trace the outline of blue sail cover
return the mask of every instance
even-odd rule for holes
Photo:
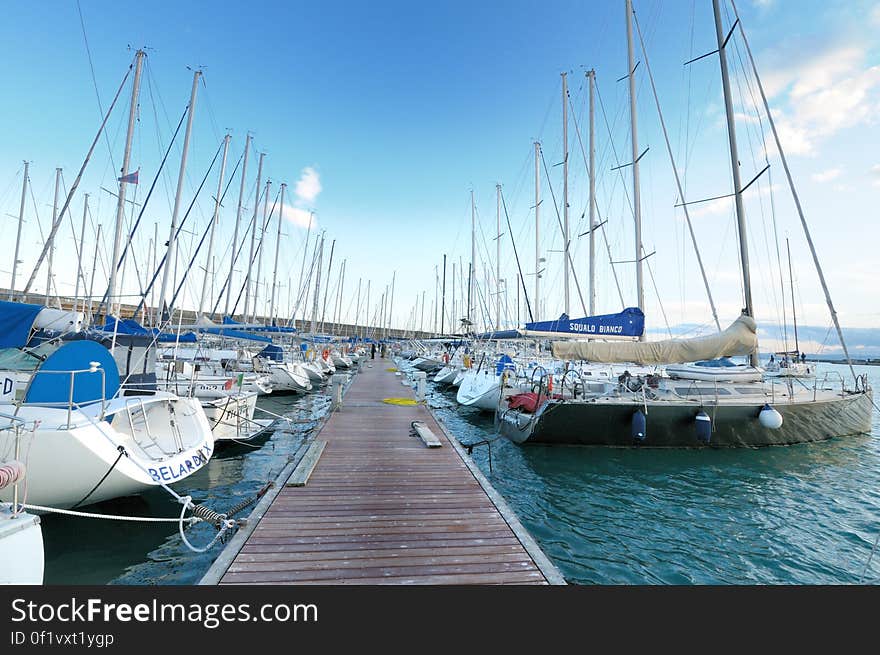
[[[136,321],[132,319],[124,319],[120,320],[113,317],[108,317],[107,323],[98,329],[105,332],[128,335],[143,336],[147,336],[155,338],[157,342],[167,343],[170,342],[193,343],[197,342],[197,338],[194,332],[189,332],[181,334],[159,332],[156,328],[148,329],[142,326]]]
[[[15,302],[0,301],[0,348],[15,348],[25,346],[29,340],[30,332],[37,315],[43,308],[42,306]]]
[[[524,326],[526,331],[535,332],[552,332],[562,335],[595,337],[599,338],[608,337],[637,337],[642,335],[644,330],[644,314],[639,308],[629,307],[619,313],[572,319],[563,313],[558,320],[528,323]]]
[[[271,343],[271,338],[255,334],[250,332],[223,327],[198,327],[198,331],[202,333],[213,334],[230,338],[251,340],[268,343]]]

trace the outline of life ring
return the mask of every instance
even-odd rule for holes
[[[330,354],[329,348],[325,348],[322,352],[322,357],[326,362],[329,358]]]
[[[443,355],[443,359],[444,363],[448,364],[449,362],[449,355],[448,353],[444,353]]]

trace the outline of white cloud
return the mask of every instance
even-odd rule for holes
[[[294,225],[303,229],[308,229],[311,215],[311,228],[313,232],[317,226],[317,220],[308,210],[286,204],[282,206],[282,217],[286,220]]]
[[[872,185],[876,187],[880,187],[880,164],[876,164],[870,168],[870,172],[873,178]]]
[[[302,170],[301,175],[295,186],[295,193],[300,202],[305,203],[313,203],[322,190],[322,187],[319,174],[313,167],[307,167]]]
[[[783,146],[787,153],[795,155],[815,155],[818,143],[843,129],[872,121],[880,107],[880,66],[866,66],[867,48],[859,44],[850,43],[830,48],[795,64],[777,68],[764,77],[765,87],[771,97],[785,95],[777,99],[777,107],[773,113]]]
[[[838,178],[842,174],[842,170],[839,168],[834,168],[814,173],[811,177],[813,181],[820,183],[828,182]]]

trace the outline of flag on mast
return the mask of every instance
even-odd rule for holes
[[[120,182],[138,184],[139,169],[134,172],[123,176],[116,179]]]

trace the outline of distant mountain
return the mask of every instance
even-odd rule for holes
[[[800,350],[812,358],[833,360],[843,358],[843,351],[840,345],[833,325],[824,327],[807,325],[798,327],[798,345]],[[851,357],[858,359],[880,358],[880,328],[851,328],[843,327],[843,332]],[[759,346],[761,353],[779,352],[785,349],[785,342],[781,328],[774,326],[759,326],[758,332]],[[710,326],[694,324],[679,324],[670,328],[668,333],[666,329],[650,328],[645,331],[656,339],[667,337],[670,331],[675,337],[691,337],[709,334],[713,331]],[[793,330],[789,326],[787,336],[788,350],[795,350]]]

